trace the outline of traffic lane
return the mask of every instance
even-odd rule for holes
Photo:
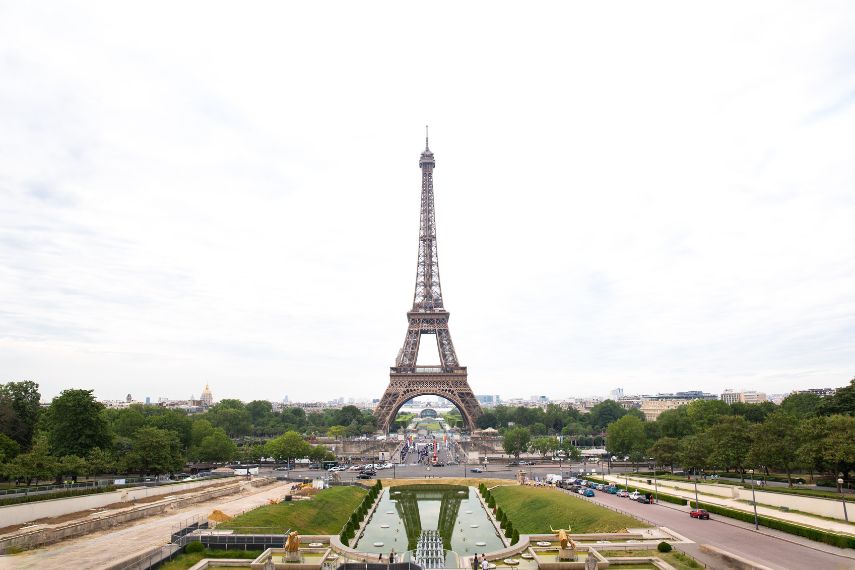
[[[701,552],[698,545],[704,543],[719,547],[759,563],[781,569],[794,570],[815,567],[834,569],[855,569],[855,560],[814,549],[766,534],[755,532],[752,527],[743,527],[739,521],[720,522],[714,514],[710,520],[692,519],[686,510],[679,510],[662,504],[648,505],[606,493],[598,493],[595,497],[588,500],[615,508],[649,521],[658,526],[665,526],[699,544],[696,545],[679,545],[682,549],[704,561],[708,557]],[[797,536],[791,540],[799,540]]]

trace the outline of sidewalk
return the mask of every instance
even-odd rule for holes
[[[756,512],[760,515],[842,534],[855,535],[855,525],[826,519],[812,515],[792,512],[785,512],[775,508],[766,507],[758,503]],[[714,495],[698,492],[698,498],[703,508],[704,503],[716,505],[753,514],[753,505],[736,500]],[[606,480],[623,485],[625,479],[629,481],[631,487],[635,487],[648,491],[655,491],[655,484],[647,485],[646,480],[631,476],[603,475]],[[666,480],[658,483],[659,490],[664,493],[685,498],[694,501],[696,493],[681,489],[669,484],[674,482]]]

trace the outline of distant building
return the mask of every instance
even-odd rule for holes
[[[836,392],[836,388],[808,388],[810,389],[798,390],[794,391],[797,393],[811,393],[817,395],[821,397],[828,397],[833,396]]]
[[[623,408],[628,410],[631,409],[640,409],[642,402],[642,398],[639,396],[621,396],[616,400],[619,405]]]
[[[737,391],[730,389],[726,389],[720,396],[721,400],[728,404],[740,403],[753,404],[761,403],[767,401],[766,394],[761,392],[753,391]]]
[[[615,388],[609,392],[609,399],[616,401],[620,400],[624,395],[624,392],[623,388]]]
[[[475,395],[476,399],[481,405],[486,407],[490,407],[498,405],[500,401],[500,397],[497,395]]]
[[[207,383],[206,383],[205,387],[201,394],[200,399],[203,405],[209,407],[213,405],[213,397],[210,389]]]
[[[705,393],[701,391],[684,391],[671,394],[659,394],[655,396],[641,396],[642,400],[639,409],[644,415],[646,421],[654,421],[665,411],[675,409],[682,405],[684,405],[696,400],[718,400],[717,396],[713,394]]]

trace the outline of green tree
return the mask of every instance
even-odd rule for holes
[[[216,429],[222,429],[220,428],[214,428],[212,424],[207,420],[202,418],[193,421],[191,429],[191,446],[198,447],[204,438],[213,434]]]
[[[90,450],[86,458],[89,465],[89,472],[93,475],[116,473],[116,462],[114,457],[110,450],[101,449],[96,447]]]
[[[723,416],[727,416],[731,414],[730,406],[726,402],[719,400],[695,400],[686,405],[686,412],[688,420],[691,422],[693,433],[699,433],[717,423],[718,419]]]
[[[558,449],[558,442],[555,437],[541,436],[532,440],[529,446],[530,450],[540,453],[544,457],[548,454],[550,454]]]
[[[592,407],[588,416],[590,425],[595,429],[600,430],[605,428],[612,423],[623,417],[627,412],[622,406],[613,400],[608,399]]]
[[[71,455],[86,456],[91,449],[96,447],[105,448],[110,447],[111,439],[108,422],[102,412],[105,407],[94,399],[93,390],[68,389],[52,400],[46,414],[46,424],[52,452],[57,456]]]
[[[120,436],[129,438],[133,436],[136,430],[146,425],[146,418],[142,410],[142,406],[137,405],[133,405],[125,409],[115,410],[110,411],[115,413],[112,423],[113,431]]]
[[[127,469],[144,474],[157,475],[174,472],[182,468],[184,464],[184,458],[181,453],[181,444],[178,434],[174,431],[151,427],[147,427],[138,429],[134,435],[132,450],[126,458]]]
[[[40,401],[41,397],[38,384],[31,381],[0,383],[0,431],[17,442],[23,450],[29,449],[32,442],[36,424],[40,414]]]
[[[610,424],[607,429],[607,447],[608,451],[615,455],[630,456],[633,461],[637,463],[648,446],[647,443],[644,422],[634,415],[625,415]]]
[[[824,445],[829,432],[827,418],[823,416],[804,418],[798,426],[798,437],[801,443],[796,452],[796,461],[809,469],[811,481],[815,472],[820,472],[825,469],[826,463]]]
[[[826,435],[819,443],[824,461],[830,466],[834,467],[835,472],[844,473],[844,478],[848,479],[848,474],[855,466],[855,417],[844,415],[832,415],[827,418],[826,428]]]
[[[346,431],[346,427],[339,425],[334,425],[329,428],[328,432],[328,436],[338,439],[344,438]]]
[[[798,418],[807,418],[816,416],[822,402],[822,398],[818,395],[810,392],[797,392],[789,395],[781,402],[780,409],[784,412]]]
[[[655,461],[657,465],[669,466],[673,472],[675,462],[677,461],[679,439],[671,437],[663,437],[658,440],[650,447],[649,452]]]
[[[50,444],[46,435],[39,435],[34,438],[32,447],[29,452],[17,455],[6,467],[6,476],[17,481],[22,479],[28,487],[33,481],[49,479],[54,477],[57,469],[56,459],[50,453]]]
[[[655,422],[659,427],[659,432],[661,437],[670,437],[680,439],[686,436],[694,434],[694,428],[692,423],[689,418],[687,407],[685,404],[675,409],[662,412],[658,417]]]
[[[498,427],[498,420],[495,414],[491,412],[487,411],[480,416],[476,420],[476,424],[479,429],[496,428]]]
[[[268,442],[265,447],[266,454],[277,460],[286,460],[290,464],[294,459],[306,457],[310,450],[310,446],[303,438],[300,434],[294,431],[289,431]]]
[[[691,470],[696,472],[707,467],[710,454],[710,445],[707,439],[700,435],[690,435],[679,440],[677,456],[680,463],[687,473]]]
[[[75,455],[66,455],[61,458],[58,463],[57,480],[60,481],[66,476],[71,477],[73,482],[76,483],[78,476],[86,476],[89,472],[89,467],[88,463],[85,459]]]
[[[21,450],[20,444],[5,434],[0,433],[0,463],[11,460],[19,454]]]
[[[238,400],[228,399],[221,401],[210,408],[205,416],[213,426],[223,428],[230,437],[236,437],[250,434],[252,428],[251,417],[249,412],[246,408],[243,403]]]
[[[781,410],[769,415],[763,423],[755,426],[753,439],[748,456],[748,464],[755,466],[770,467],[783,470],[787,473],[788,483],[792,488],[791,472],[797,464],[797,455],[794,451],[798,449],[801,444],[798,419],[794,416]]]
[[[733,468],[739,471],[742,480],[744,481],[744,469],[749,450],[752,443],[752,435],[751,426],[745,418],[740,416],[719,417],[718,422],[706,430],[703,435],[711,444],[709,462],[714,465],[725,468],[727,470]]]
[[[195,448],[195,458],[208,462],[225,462],[234,458],[237,452],[237,448],[235,444],[221,428],[215,428],[212,433],[204,437],[197,448]]]
[[[503,447],[505,452],[519,459],[520,453],[527,450],[531,438],[529,430],[523,427],[516,427],[506,431],[503,436]]]
[[[185,449],[191,445],[192,433],[192,421],[183,410],[164,410],[151,416],[147,423],[148,426],[175,432],[178,436],[182,446]]]
[[[848,386],[837,389],[834,395],[823,399],[819,408],[819,412],[824,415],[831,415],[835,414],[848,415],[855,415],[855,378],[853,378]]]

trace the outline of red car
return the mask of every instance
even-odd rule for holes
[[[709,517],[709,512],[703,509],[697,509],[690,511],[690,517],[700,519],[705,519],[709,520],[710,516]]]

